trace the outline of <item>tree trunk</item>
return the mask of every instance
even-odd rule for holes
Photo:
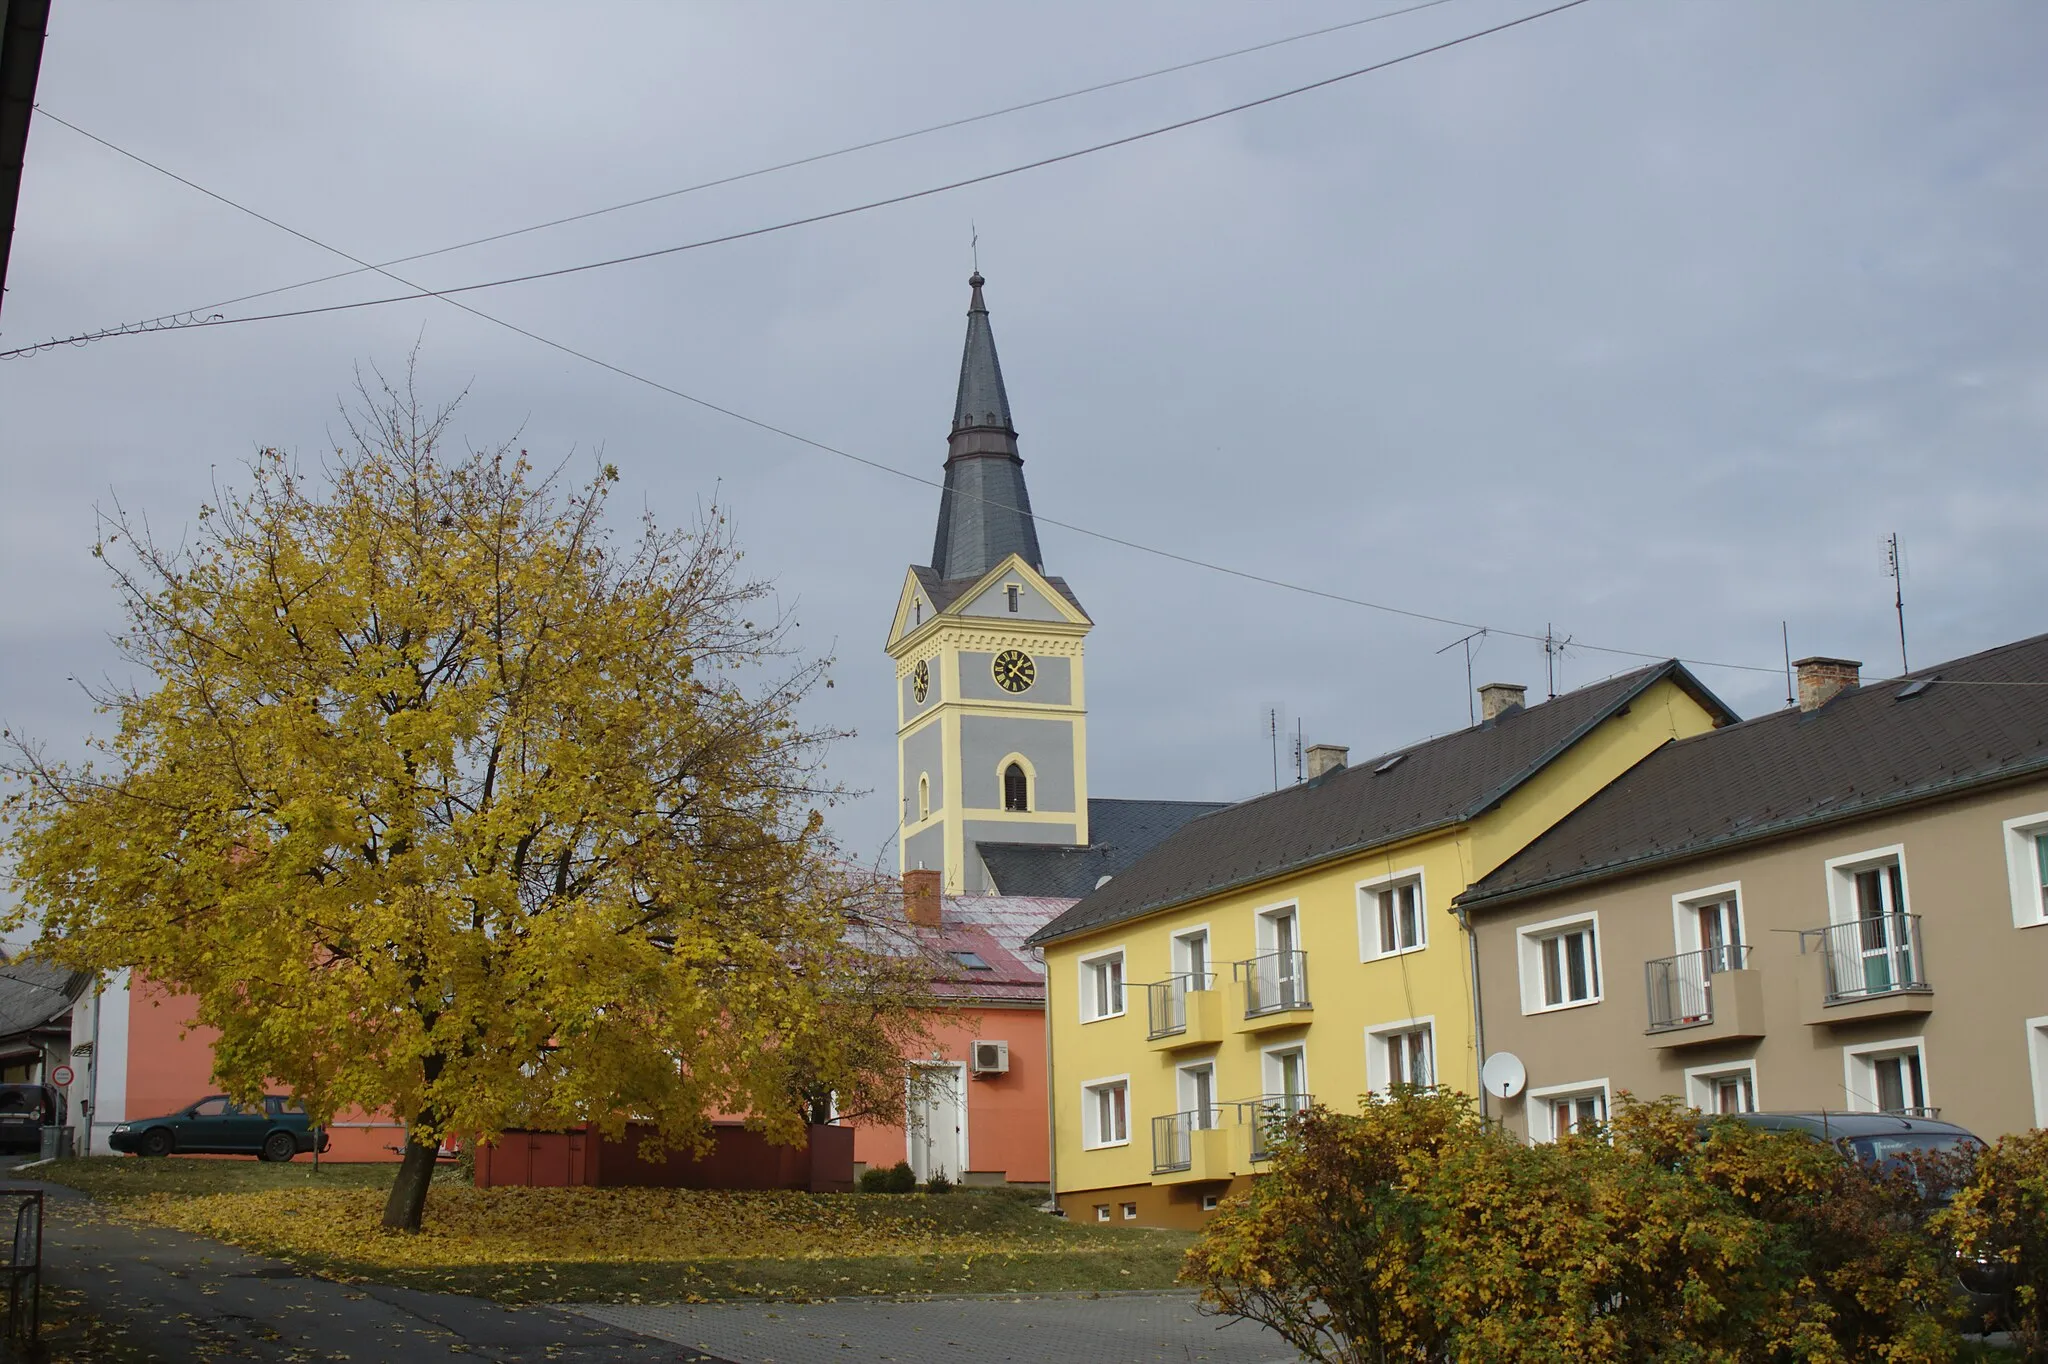
[[[420,1230],[431,1179],[437,1161],[438,1143],[423,1143],[409,1131],[398,1172],[385,1206],[382,1223],[386,1229],[416,1232]]]

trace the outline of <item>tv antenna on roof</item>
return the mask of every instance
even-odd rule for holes
[[[1464,659],[1467,676],[1468,724],[1476,724],[1476,713],[1472,663],[1475,655],[1471,641],[1479,639],[1482,647],[1489,630],[1483,627],[1435,651],[1439,655],[1453,647],[1464,646]]]
[[[1556,661],[1563,656],[1573,637],[1568,635],[1560,639],[1555,636],[1553,627],[1547,623],[1543,646],[1546,656],[1547,682],[1549,699],[1556,699]]]
[[[1895,583],[1895,608],[1897,615],[1899,639],[1901,652],[1901,673],[1911,672],[1907,657],[1906,633],[1903,611],[1902,580],[1902,554],[1898,536],[1895,531],[1888,537],[1888,570]]]

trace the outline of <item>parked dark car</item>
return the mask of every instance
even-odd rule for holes
[[[327,1133],[314,1131],[303,1109],[290,1096],[266,1095],[258,1106],[245,1106],[220,1094],[200,1099],[183,1111],[159,1117],[131,1120],[115,1126],[108,1143],[116,1151],[159,1157],[174,1153],[253,1154],[265,1161],[285,1162],[302,1153],[328,1149]]]
[[[1931,1118],[1901,1114],[1821,1112],[1783,1112],[1728,1115],[1745,1124],[1769,1130],[1800,1132],[1833,1144],[1855,1159],[1882,1170],[1912,1170],[1915,1156],[1960,1156],[1984,1149],[1985,1143],[1965,1128]],[[2011,1287],[2010,1268],[1989,1260],[1969,1260],[1958,1257],[1957,1275],[1977,1317],[1986,1324],[2001,1311]],[[1956,1190],[1949,1188],[1928,1188],[1921,1186],[1930,1212],[1950,1202]]]
[[[0,1151],[15,1152],[30,1151],[41,1152],[42,1127],[62,1124],[61,1097],[55,1087],[44,1083],[0,1083]]]
[[[1885,1168],[1900,1168],[1918,1154],[1965,1153],[1983,1148],[1985,1144],[1965,1128],[1931,1118],[1899,1114],[1830,1112],[1757,1112],[1729,1115],[1739,1122],[1768,1130],[1797,1131],[1842,1147],[1865,1163]]]

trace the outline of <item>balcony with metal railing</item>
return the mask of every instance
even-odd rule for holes
[[[1269,1094],[1252,1099],[1219,1103],[1152,1118],[1152,1177],[1158,1183],[1186,1183],[1227,1180],[1235,1176],[1253,1174],[1270,1159],[1275,1143],[1284,1135],[1290,1118],[1312,1105],[1312,1097],[1305,1094]]]
[[[1929,1013],[1934,1005],[1934,987],[1927,971],[1921,935],[1921,915],[1892,913],[1855,919],[1801,932],[1801,951],[1821,958],[1821,991],[1806,998],[1803,1011],[1806,1023],[1817,1026]]]
[[[1650,1036],[1655,1047],[1666,1049],[1761,1037],[1764,1033],[1762,973],[1750,967],[1750,949],[1744,944],[1727,944],[1645,962],[1645,982]]]
[[[1204,1046],[1218,1043],[1224,1034],[1220,992],[1213,988],[1217,977],[1208,972],[1183,972],[1146,986],[1149,1045],[1157,1052]]]
[[[1234,1025],[1240,1031],[1256,1031],[1297,1025],[1307,1022],[1310,1009],[1305,951],[1291,950],[1265,953],[1233,964],[1233,977],[1244,986],[1243,1018]]]
[[[1156,1181],[1166,1183],[1227,1179],[1231,1177],[1229,1135],[1225,1121],[1235,1122],[1235,1105],[1223,1104],[1159,1116],[1152,1119],[1153,1175]]]

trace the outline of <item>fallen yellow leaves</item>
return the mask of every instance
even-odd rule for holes
[[[940,1209],[932,1198],[644,1189],[490,1189],[439,1185],[432,1191],[423,1232],[397,1235],[380,1228],[384,1195],[373,1187],[293,1188],[187,1196],[154,1192],[121,1202],[126,1215],[265,1252],[347,1261],[368,1267],[426,1269],[462,1266],[732,1259],[805,1260],[931,1255],[967,1257],[1052,1250],[1089,1252],[1118,1249],[1117,1240],[1087,1236],[1052,1218],[1000,1228],[965,1224],[953,1206]]]

